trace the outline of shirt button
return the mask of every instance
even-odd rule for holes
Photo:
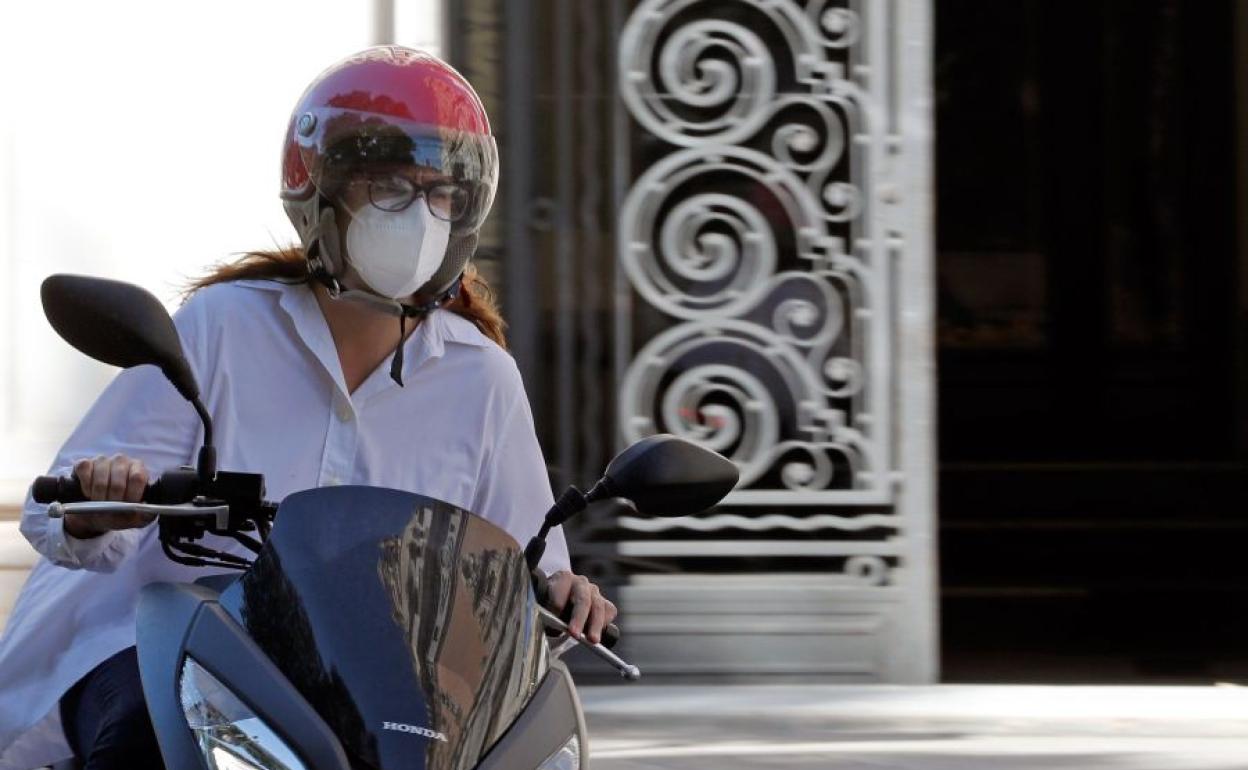
[[[336,476],[330,476],[326,481],[326,486],[338,486],[342,483],[340,479]]]
[[[353,413],[349,403],[343,401],[339,401],[335,408],[338,419],[343,422],[348,422],[353,418]]]

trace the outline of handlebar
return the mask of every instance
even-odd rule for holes
[[[193,470],[180,469],[167,472],[146,488],[140,502],[159,505],[174,505],[188,502],[194,498],[197,475]],[[32,496],[35,502],[43,504],[58,503],[76,503],[87,502],[91,499],[85,495],[77,476],[39,476],[32,485]]]
[[[228,507],[193,507],[185,505],[195,499],[195,489],[198,479],[194,469],[179,469],[166,472],[145,490],[139,503],[123,503],[119,501],[92,501],[85,495],[77,476],[39,476],[32,485],[32,496],[35,502],[43,504],[54,504],[55,512],[49,511],[54,516],[72,513],[135,511],[178,517],[197,516],[214,518],[219,529],[227,528],[229,519]],[[538,569],[534,569],[532,573],[534,593],[540,605],[552,610],[549,584],[544,574]],[[601,645],[608,649],[613,648],[620,639],[620,628],[614,624],[608,624],[602,630]],[[569,602],[562,611],[559,618],[565,623],[570,622],[574,611],[574,604]],[[176,506],[173,508],[159,508],[154,506]]]
[[[259,474],[219,471],[204,481],[194,468],[185,466],[165,472],[144,490],[140,501],[92,501],[85,495],[77,476],[41,476],[32,483],[31,494],[36,502],[49,505],[48,516],[57,518],[67,515],[93,515],[127,513],[151,514],[159,519],[159,538],[165,554],[172,560],[186,565],[245,569],[251,562],[217,548],[195,544],[205,533],[232,538],[254,553],[260,553],[277,511],[277,504],[264,499],[264,478]]]
[[[540,570],[535,568],[532,572],[533,586],[536,599],[540,605],[553,611],[549,583],[545,575]],[[610,650],[618,643],[621,633],[619,627],[614,624],[608,624],[602,629],[601,638],[601,645]],[[570,622],[575,608],[573,603],[568,602],[558,617],[565,623]]]

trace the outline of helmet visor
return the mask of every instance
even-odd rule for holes
[[[297,116],[294,131],[302,161],[316,190],[334,202],[349,202],[349,207],[365,202],[387,211],[401,210],[421,198],[435,216],[450,222],[453,232],[472,232],[478,230],[492,204],[497,184],[498,156],[493,136],[412,122],[376,113],[342,109],[314,109]]]

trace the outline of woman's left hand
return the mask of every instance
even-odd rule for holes
[[[562,612],[570,600],[574,609],[568,625],[569,631],[574,637],[580,638],[582,630],[590,643],[600,643],[602,629],[617,616],[617,607],[602,595],[598,587],[585,577],[566,571],[559,571],[548,576],[551,599],[557,612]]]

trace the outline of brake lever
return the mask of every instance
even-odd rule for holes
[[[639,680],[641,674],[638,667],[628,663],[607,648],[597,643],[591,643],[587,639],[572,637],[566,623],[551,611],[539,605],[538,610],[545,627],[559,632],[570,640],[575,640],[589,649],[595,654],[613,667],[625,678],[631,681]],[[555,648],[558,655],[567,650],[570,645],[565,641]]]
[[[86,502],[66,503],[54,502],[50,504],[47,513],[50,518],[61,518],[66,515],[144,513],[160,517],[183,518],[199,518],[207,516],[214,517],[216,529],[223,530],[228,529],[230,522],[230,510],[228,505],[198,506],[191,504],[165,505],[131,502],[109,501],[88,501]]]

